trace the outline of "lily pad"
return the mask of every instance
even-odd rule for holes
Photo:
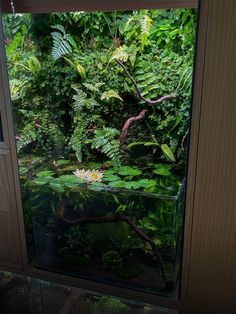
[[[70,162],[70,160],[62,159],[60,159],[56,161],[53,163],[57,166],[60,166],[69,164]]]
[[[110,182],[109,185],[110,187],[117,188],[124,188],[125,182],[123,181],[113,181],[115,182]]]
[[[58,182],[64,184],[64,185],[69,187],[78,184],[86,183],[86,180],[83,179],[75,176],[76,175],[61,175],[58,179],[57,178]]]
[[[57,192],[62,193],[65,191],[65,190],[61,184],[57,183],[50,182],[49,184],[52,189]]]
[[[48,183],[50,181],[46,178],[37,178],[33,180],[33,184],[34,183],[38,185],[44,185]]]
[[[140,186],[139,182],[135,181],[131,181],[129,182],[125,182],[124,187],[128,189],[136,189],[140,188]]]
[[[121,178],[116,175],[110,174],[105,173],[104,177],[103,178],[104,181],[109,181],[110,182],[115,181],[119,181],[120,179]]]
[[[142,172],[139,169],[128,166],[122,166],[118,168],[117,169],[117,173],[123,176],[136,176],[141,175]]]
[[[98,191],[103,190],[104,187],[105,189],[106,185],[104,183],[100,182],[91,182],[91,184],[89,184],[89,189],[91,190]]]
[[[139,180],[138,182],[141,187],[146,188],[151,188],[155,186],[156,185],[156,181],[152,179],[141,179],[143,180]]]
[[[52,177],[54,174],[54,172],[49,170],[44,170],[46,171],[42,171],[36,174],[37,177],[40,178]]]

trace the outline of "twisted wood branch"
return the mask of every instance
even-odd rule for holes
[[[123,145],[129,129],[132,124],[137,121],[142,119],[145,115],[147,111],[148,110],[143,110],[138,114],[140,115],[130,117],[125,123],[122,129],[119,140],[121,145]]]
[[[130,227],[136,234],[140,238],[151,246],[153,253],[154,256],[157,262],[159,263],[161,270],[162,275],[166,285],[168,281],[164,266],[164,262],[154,241],[141,229],[140,229],[130,217],[125,215],[103,216],[100,217],[96,216],[84,216],[79,218],[73,219],[75,218],[68,218],[64,217],[64,204],[60,204],[60,206],[58,210],[58,218],[66,223],[70,225],[76,225],[84,223],[111,223],[120,222],[118,221],[126,222]]]
[[[155,105],[160,103],[166,100],[176,98],[176,96],[175,94],[171,94],[163,96],[155,100],[149,100],[142,96],[137,84],[137,82],[135,80],[128,71],[124,64],[120,61],[121,60],[116,59],[117,63],[123,68],[126,74],[132,82],[133,84],[138,98],[143,101],[149,105]]]

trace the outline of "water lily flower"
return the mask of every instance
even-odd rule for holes
[[[91,171],[87,171],[86,179],[91,182],[101,182],[103,177],[103,172],[98,170],[94,170],[94,169]]]
[[[78,177],[86,180],[90,182],[101,182],[103,177],[103,172],[98,170],[87,170],[87,171],[83,169],[78,169],[72,173]]]
[[[87,172],[89,172],[84,170],[84,169],[78,169],[72,173],[74,174],[74,175],[80,178],[85,179],[87,178]]]

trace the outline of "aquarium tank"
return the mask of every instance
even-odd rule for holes
[[[29,260],[38,268],[127,288],[166,295],[173,295],[178,285],[181,264],[187,159],[196,22],[197,12],[191,9],[174,9],[170,10],[151,10],[100,12],[79,12],[69,13],[4,15],[3,20],[12,104],[15,121],[15,133],[18,155],[27,244]]]

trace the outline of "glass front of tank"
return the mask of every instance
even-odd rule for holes
[[[114,285],[171,296],[178,286],[181,262],[185,195],[185,180],[191,101],[192,80],[197,12],[193,9],[172,9],[168,10],[149,10],[102,12],[80,12],[68,13],[3,15],[11,95],[14,115],[26,234],[29,258],[36,267]]]

